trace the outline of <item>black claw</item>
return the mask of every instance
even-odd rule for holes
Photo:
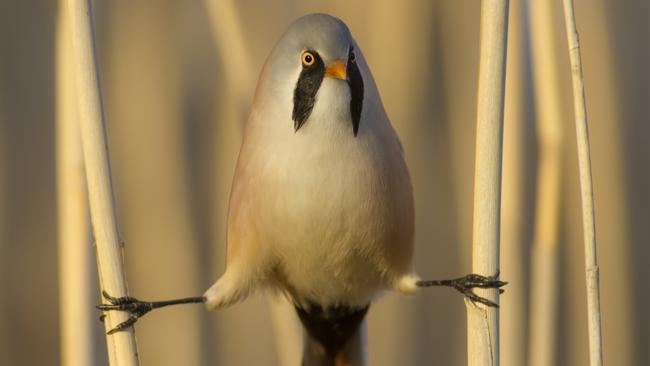
[[[133,315],[132,315],[125,321],[120,323],[112,329],[106,333],[110,335],[123,330],[133,325],[137,321],[138,317]]]
[[[99,310],[106,311],[118,310],[119,311],[125,311],[129,313],[129,318],[125,321],[119,324],[107,332],[109,335],[119,331],[121,331],[135,324],[138,319],[153,309],[153,304],[149,302],[144,302],[128,296],[116,298],[109,295],[106,291],[102,291],[102,295],[110,304],[101,304],[96,306]],[[100,320],[103,321],[105,315],[101,315]]]
[[[492,307],[499,307],[499,305],[489,300],[478,295],[471,290],[474,288],[480,288],[487,289],[491,288],[498,289],[500,294],[504,292],[504,290],[500,288],[508,284],[507,282],[499,280],[499,271],[494,276],[485,276],[477,274],[470,274],[463,277],[450,280],[419,281],[417,285],[421,287],[434,286],[446,286],[455,288],[456,290],[460,292],[472,302],[479,303]]]
[[[506,286],[507,282],[498,280],[499,272],[492,276],[484,276],[477,274],[470,274],[464,277],[452,280],[452,286],[462,293],[473,302],[477,302],[492,307],[499,307],[499,305],[492,301],[477,295],[470,289],[477,288],[481,288],[485,289],[494,288],[499,290],[499,294],[505,291],[500,287]]]

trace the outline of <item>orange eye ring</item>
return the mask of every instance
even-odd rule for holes
[[[301,57],[303,66],[311,66],[313,65],[315,61],[315,57],[313,53],[309,51],[304,51],[306,52],[303,52]]]

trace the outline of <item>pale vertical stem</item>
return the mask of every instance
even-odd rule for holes
[[[475,167],[472,264],[473,272],[485,275],[493,275],[499,271],[499,256],[501,172],[505,78],[508,18],[508,0],[484,0],[481,5],[480,50]],[[490,365],[494,366],[499,364],[499,315],[498,308],[484,306],[467,301],[468,327],[468,362],[469,366]],[[479,295],[498,303],[499,295],[497,289],[477,290]]]
[[[535,224],[534,231],[531,274],[530,349],[528,365],[539,366],[550,366],[556,363],[556,347],[558,299],[558,234],[560,195],[560,176],[562,169],[562,147],[563,143],[561,91],[557,66],[557,44],[555,34],[557,22],[555,16],[555,2],[550,0],[535,0],[531,2],[530,12],[534,79],[535,91],[538,146],[538,163]]]
[[[642,304],[634,303],[647,295],[640,272],[633,269],[633,265],[642,263],[641,236],[631,234],[635,217],[646,221],[644,215],[634,211],[644,201],[638,193],[643,184],[638,174],[645,170],[636,169],[645,165],[634,158],[647,159],[648,155],[630,145],[647,140],[648,133],[641,126],[648,126],[647,121],[635,114],[644,109],[633,107],[635,95],[643,101],[636,106],[641,106],[647,99],[647,94],[632,85],[650,85],[629,59],[639,60],[648,65],[647,58],[643,61],[643,48],[638,48],[639,42],[634,40],[632,23],[635,17],[629,12],[641,14],[639,7],[625,5],[617,8],[623,11],[616,16],[611,13],[614,3],[604,0],[575,3],[580,20],[581,37],[580,41],[583,66],[590,74],[584,80],[586,91],[589,95],[589,140],[594,148],[590,152],[595,193],[598,197],[594,207],[598,212],[606,214],[597,216],[598,236],[598,267],[608,275],[599,278],[602,328],[604,332],[602,349],[617,351],[603,354],[603,364],[629,365],[650,364],[637,357],[643,353],[638,350],[647,348],[642,340],[649,339],[636,331],[647,327],[650,322],[643,318]],[[574,330],[567,326],[568,334],[574,339],[568,346],[571,356],[570,364],[585,363],[588,356],[588,339],[585,335],[587,319],[585,315],[585,325]],[[569,301],[575,317],[585,314],[585,300],[580,296]],[[574,244],[580,242],[583,234],[580,215],[576,215],[576,220],[571,231]],[[584,268],[575,271],[574,291],[585,291]],[[581,265],[584,260],[584,247],[574,246],[576,263]],[[579,188],[579,175],[575,173],[575,187]],[[565,71],[570,81],[570,68],[567,64]],[[630,33],[620,30],[624,22]],[[571,103],[571,99],[566,95],[566,102]],[[576,201],[577,206],[580,211],[580,201]],[[640,284],[635,290],[635,281]]]
[[[91,218],[97,253],[97,258],[101,288],[114,296],[127,296],[127,290],[123,267],[121,251],[113,200],[107,143],[96,56],[90,0],[68,0],[77,92],[78,108],[89,198]],[[110,365],[139,365],[134,331],[132,327],[106,337]],[[108,312],[104,321],[105,328],[107,331],[128,318],[124,312]]]
[[[96,319],[96,312],[90,301],[93,276],[92,277],[90,258],[92,258],[90,239],[87,194],[78,116],[76,104],[69,22],[65,1],[62,0],[58,16],[56,47],[56,148],[58,213],[59,281],[59,312],[60,320],[61,364],[71,366],[82,366],[94,363],[93,323]]]
[[[274,338],[278,360],[278,364],[282,366],[299,365],[301,361],[300,345],[302,332],[302,327],[293,307],[285,298],[279,296],[269,300],[269,306],[275,339]]]
[[[231,90],[238,98],[243,98],[249,95],[250,91],[254,89],[254,75],[246,45],[240,19],[237,14],[234,1],[230,0],[205,0],[209,13],[209,17],[212,27],[216,45],[220,56],[227,71],[224,75]]]
[[[580,179],[583,227],[588,315],[588,323],[590,358],[590,365],[595,366],[602,366],[602,345],[600,307],[599,272],[597,260],[595,229],[595,216],[588,130],[585,94],[579,40],[575,20],[573,0],[563,0],[568,46],[570,58],[574,101],[574,107]]]
[[[529,39],[527,9],[528,0],[516,0],[510,2],[509,30],[507,60],[506,91],[504,126],[502,191],[507,193],[502,196],[501,221],[501,277],[511,280],[507,288],[507,295],[500,299],[502,307],[507,310],[500,315],[501,348],[508,351],[501,353],[501,364],[505,366],[518,366],[526,364],[527,344],[527,311],[528,285],[524,280],[528,270],[527,251],[531,222],[529,212],[531,208],[530,190],[528,188],[529,176],[534,171],[530,168],[533,155],[531,105],[529,55]]]

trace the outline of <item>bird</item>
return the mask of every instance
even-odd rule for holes
[[[249,116],[246,122],[231,189],[227,225],[226,270],[202,296],[167,301],[145,302],[132,297],[115,298],[104,292],[107,303],[99,306],[100,310],[121,310],[130,312],[130,318],[109,332],[115,332],[133,325],[138,318],[155,308],[182,303],[203,303],[211,310],[227,307],[244,300],[256,290],[267,289],[285,296],[291,301],[310,338],[332,366],[363,320],[371,304],[388,290],[409,295],[426,286],[452,286],[472,300],[492,307],[497,305],[475,294],[471,288],[499,288],[506,284],[495,276],[469,275],[451,280],[422,281],[414,269],[414,201],[412,185],[402,146],[385,110],[367,61],[347,25],[337,17],[325,14],[309,14],[295,20],[278,41],[262,67]]]

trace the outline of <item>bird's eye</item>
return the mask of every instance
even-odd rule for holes
[[[302,62],[303,66],[309,66],[313,65],[315,61],[315,57],[314,56],[310,51],[304,51],[302,55]]]
[[[353,63],[356,63],[356,57],[354,51],[351,50],[349,56],[349,61]]]

